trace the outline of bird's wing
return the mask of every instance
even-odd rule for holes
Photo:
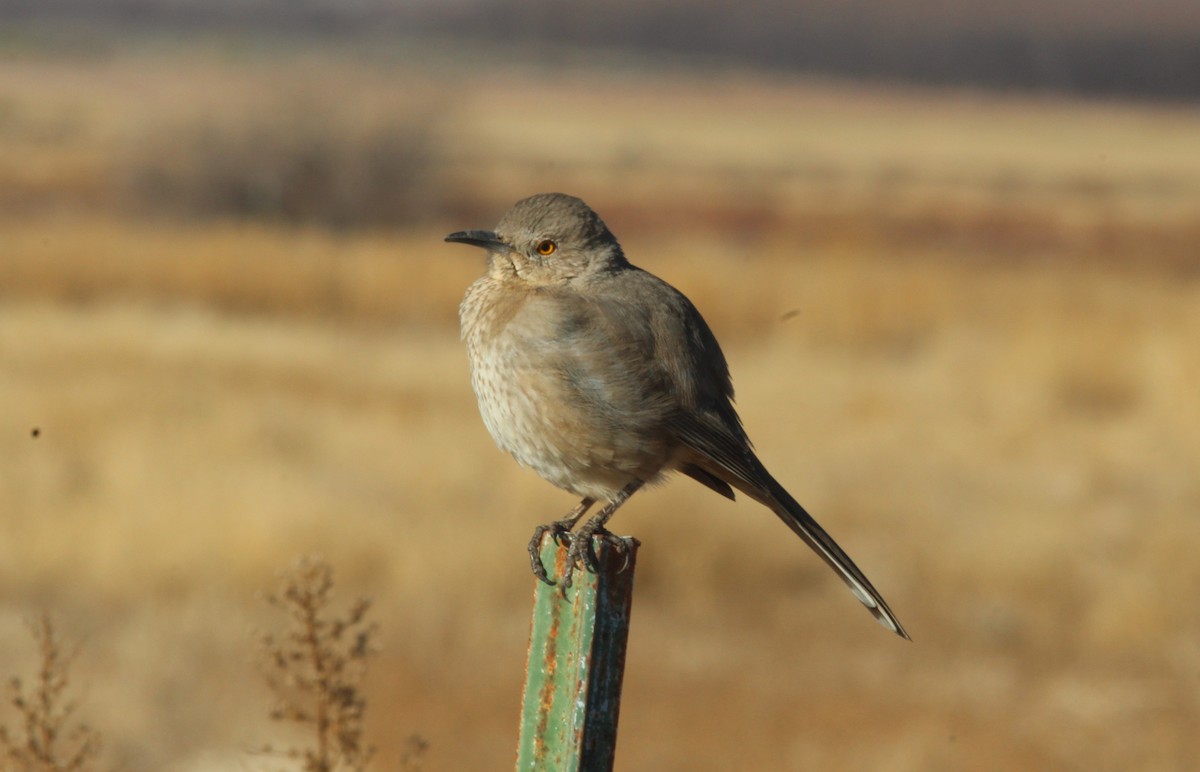
[[[595,421],[637,433],[640,429],[657,430],[678,403],[669,375],[656,356],[653,333],[645,310],[618,293],[587,294],[559,291],[544,293],[530,304],[520,323],[531,326],[524,334],[524,346],[541,348],[536,358],[546,372],[556,378],[576,408],[592,415]]]

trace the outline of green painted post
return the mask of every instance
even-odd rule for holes
[[[600,565],[599,573],[576,569],[568,592],[536,580],[516,770],[520,772],[599,772],[613,769],[621,690],[638,542],[630,538],[628,555],[597,539],[594,543]],[[542,538],[541,555],[544,566],[553,567],[552,576],[563,576],[567,549],[556,542],[549,533]]]

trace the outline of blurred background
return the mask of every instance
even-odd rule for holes
[[[255,667],[256,636],[279,621],[260,595],[299,554],[320,553],[335,567],[339,603],[369,595],[382,646],[367,681],[367,734],[379,769],[396,769],[411,735],[426,741],[425,770],[507,769],[514,756],[532,584],[524,548],[532,530],[576,503],[497,451],[478,418],[456,325],[458,299],[483,269],[481,254],[441,242],[450,230],[490,227],[517,198],[553,189],[580,195],[603,215],[634,261],[690,295],[725,346],[746,426],[766,464],[857,559],[911,631],[911,645],[878,628],[832,573],[761,506],[723,500],[685,478],[636,497],[613,522],[642,540],[617,761],[618,769],[1194,769],[1200,760],[1200,618],[1189,595],[1200,582],[1200,5],[1188,1],[879,0],[744,3],[488,1],[0,0],[0,676],[31,677],[37,654],[24,622],[48,610],[71,649],[76,716],[103,734],[105,768],[192,771],[271,767],[247,749],[289,740]]]

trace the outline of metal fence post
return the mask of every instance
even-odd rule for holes
[[[516,765],[517,771],[594,772],[612,770],[613,764],[638,541],[631,539],[628,555],[597,539],[595,545],[601,571],[575,570],[573,586],[565,593],[536,579],[521,723]],[[547,534],[541,543],[541,558],[554,576],[563,576],[567,550]]]

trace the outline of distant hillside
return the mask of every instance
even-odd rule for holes
[[[499,47],[512,46],[520,56],[559,55],[569,46],[699,58],[766,68],[883,80],[1191,100],[1200,97],[1200,4],[1192,0],[1058,0],[1048,3],[1031,0],[915,0],[901,4],[883,0],[746,0],[736,5],[716,0],[613,0],[583,5],[551,0],[150,0],[0,0],[0,24],[64,19],[171,28],[224,28],[346,36],[365,34],[433,35],[474,39]]]

